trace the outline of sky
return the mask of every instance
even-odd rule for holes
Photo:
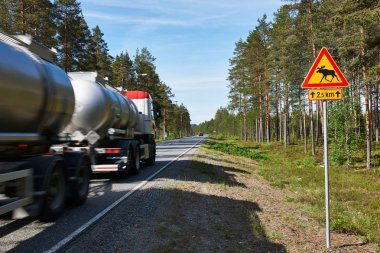
[[[78,0],[81,4],[82,11],[90,29],[98,25],[108,46],[110,55],[115,56],[123,51],[128,53],[132,59],[135,54],[136,50],[146,47],[155,58],[156,71],[162,81],[170,87],[175,96],[172,100],[183,105],[189,110],[192,124],[197,124],[213,118],[218,108],[228,106],[228,78],[229,60],[233,55],[235,44],[240,38],[245,40],[249,32],[255,28],[258,19],[262,18],[265,13],[268,17],[268,21],[272,20],[273,14],[284,3],[280,0]]]

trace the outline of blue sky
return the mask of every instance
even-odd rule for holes
[[[175,96],[173,100],[183,104],[188,108],[193,123],[197,124],[213,118],[217,109],[228,104],[228,80],[229,58],[232,57],[235,44],[240,38],[245,39],[250,31],[257,25],[257,20],[266,14],[271,21],[274,12],[284,3],[279,0],[140,0],[78,0],[81,4],[84,16],[90,28],[99,25],[112,56],[127,51],[131,57],[135,54],[136,49],[146,47],[156,59],[156,71],[159,75],[161,80],[171,87]]]

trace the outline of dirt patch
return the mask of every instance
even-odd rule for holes
[[[325,229],[314,220],[304,214],[298,206],[286,200],[288,192],[274,188],[254,171],[256,166],[254,161],[204,150],[200,150],[194,157],[186,156],[174,164],[150,183],[110,213],[99,223],[66,248],[66,252],[154,252],[158,253],[175,252],[325,252]],[[332,252],[376,252],[376,248],[359,237],[351,235],[331,233]]]

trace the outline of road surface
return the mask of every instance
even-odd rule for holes
[[[83,206],[75,207],[68,207],[62,215],[57,221],[49,223],[42,223],[35,219],[29,218],[18,220],[14,220],[0,219],[0,252],[57,252],[82,233],[91,226],[93,226],[111,210],[118,206],[122,202],[128,200],[128,197],[154,177],[173,163],[183,155],[197,148],[203,137],[191,137],[157,143],[157,157],[155,166],[143,167],[141,172],[137,176],[123,177],[114,173],[108,173],[96,174],[91,181],[89,195],[88,199]]]

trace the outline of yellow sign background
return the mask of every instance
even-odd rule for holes
[[[335,76],[334,79],[331,75],[327,77],[329,81],[330,80],[333,78],[333,79],[331,82],[327,81],[324,79],[322,81],[323,75],[324,74],[318,73],[317,72],[318,68],[320,68],[324,66],[324,69],[330,70],[334,70],[334,68],[327,57],[325,56],[327,55],[323,55],[315,71],[312,75],[309,81],[311,83],[326,83],[333,84],[335,83],[340,84],[342,80],[338,81],[339,76],[338,76],[336,72],[337,79]]]
[[[343,98],[343,90],[341,89],[309,89],[308,92],[308,99],[311,100],[342,100]]]

